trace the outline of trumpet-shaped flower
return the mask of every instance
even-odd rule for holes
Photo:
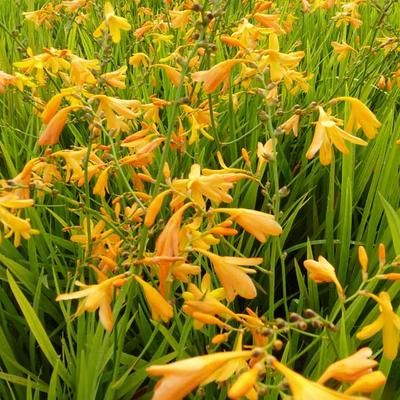
[[[319,118],[316,124],[315,133],[311,144],[307,151],[306,155],[307,159],[312,159],[317,152],[320,151],[320,161],[322,165],[327,165],[331,163],[332,159],[332,145],[336,146],[342,153],[346,154],[350,153],[345,144],[344,139],[352,143],[366,146],[367,142],[350,134],[338,126],[341,122],[341,121],[327,114],[322,107],[319,107]]]
[[[304,267],[308,270],[309,274],[309,278],[317,283],[328,282],[333,282],[336,286],[339,296],[344,297],[344,292],[342,287],[340,283],[337,278],[334,267],[322,256],[319,256],[317,261],[309,259],[304,261]]]
[[[225,298],[225,292],[223,288],[220,288],[212,290],[211,285],[211,278],[209,274],[205,274],[202,280],[200,288],[191,283],[188,284],[188,291],[184,292],[182,296],[186,302],[183,308],[185,312],[193,317],[194,312],[200,313],[212,316],[218,316],[223,318],[227,318],[231,317],[238,320],[238,318],[235,313],[220,302]],[[194,328],[199,329],[205,324],[198,320],[194,320]]]
[[[338,62],[342,61],[347,58],[349,54],[351,51],[355,51],[355,49],[346,43],[341,43],[334,41],[332,41],[331,44],[334,50],[335,54],[337,54],[338,55],[337,60]]]
[[[49,122],[41,134],[38,141],[39,145],[43,146],[44,145],[54,145],[58,143],[60,136],[67,121],[68,116],[70,112],[79,109],[84,106],[78,105],[74,105],[72,106],[68,106],[63,108],[59,110]]]
[[[327,381],[332,378],[342,382],[354,382],[362,376],[371,373],[373,368],[377,366],[378,362],[370,358],[372,354],[372,349],[366,347],[359,350],[354,354],[344,359],[338,361],[330,365],[325,371],[319,379],[317,383],[323,384]]]
[[[229,399],[239,399],[245,396],[247,397],[250,393],[254,391],[254,385],[256,384],[259,374],[261,371],[257,363],[254,367],[243,373],[237,379],[229,390],[228,395]]]
[[[122,66],[122,67],[115,71],[110,72],[102,74],[101,77],[105,82],[107,85],[121,89],[125,89],[126,87],[125,83],[127,66]]]
[[[247,274],[256,272],[252,269],[241,267],[244,266],[253,266],[261,264],[264,259],[260,258],[223,257],[202,249],[194,249],[209,258],[213,265],[215,271],[225,290],[226,299],[230,302],[234,300],[237,295],[249,299],[256,298],[257,292],[254,283]]]
[[[147,371],[150,376],[162,376],[161,380],[156,386],[152,400],[181,400],[194,389],[213,376],[218,376],[214,373],[231,361],[242,360],[246,360],[250,358],[252,353],[251,351],[234,351],[232,352],[224,352],[195,357],[188,359],[179,361],[166,365],[154,365],[147,368]]]
[[[272,363],[275,368],[286,377],[293,396],[293,400],[367,400],[365,397],[354,396],[337,392],[318,383],[308,380],[298,373],[292,370],[274,359]]]
[[[172,182],[172,186],[180,196],[175,197],[180,201],[184,199],[183,194],[190,196],[194,203],[205,209],[205,202],[204,197],[214,202],[218,205],[222,202],[230,203],[233,199],[228,193],[233,187],[236,182],[242,179],[251,179],[250,175],[244,173],[232,172],[228,169],[213,171],[209,171],[203,170],[203,175],[201,172],[201,167],[197,164],[193,164],[190,171],[189,179],[177,179]]]
[[[378,331],[382,330],[383,346],[383,353],[386,358],[390,360],[394,360],[398,352],[400,327],[400,318],[393,310],[389,294],[386,292],[381,292],[379,296],[366,292],[365,295],[373,299],[378,303],[381,314],[374,322],[362,328],[356,335],[358,339],[363,340],[367,339],[375,335]]]
[[[126,19],[122,17],[116,16],[113,8],[111,3],[107,1],[104,6],[105,19],[94,32],[93,35],[96,38],[100,37],[104,31],[109,31],[113,42],[115,43],[119,43],[121,39],[121,30],[128,31],[131,29],[131,26]]]
[[[135,276],[136,281],[142,286],[146,300],[150,308],[152,315],[152,319],[159,321],[160,319],[165,322],[167,322],[171,319],[173,315],[173,311],[172,307],[161,295],[156,289],[139,277]]]
[[[235,222],[236,222],[248,232],[257,238],[262,243],[264,243],[269,235],[278,236],[282,233],[282,228],[276,220],[273,215],[254,210],[238,208],[228,209],[230,208],[220,208],[212,210],[215,212],[221,212],[229,214]]]
[[[39,231],[35,229],[32,229],[30,224],[29,219],[23,219],[13,214],[8,208],[17,209],[27,208],[32,206],[34,202],[30,199],[20,199],[14,195],[8,195],[0,197],[0,221],[3,225],[6,233],[5,237],[8,238],[14,235],[14,244],[17,248],[21,242],[21,237],[26,240],[31,238],[31,235],[39,234]]]
[[[346,131],[350,132],[353,130],[357,131],[361,128],[369,139],[373,139],[377,135],[377,130],[381,125],[381,124],[372,111],[362,102],[358,99],[352,97],[348,97],[338,97],[332,100],[332,102],[343,101],[349,102],[351,106],[351,111],[348,122],[347,121]]]
[[[227,81],[229,77],[231,70],[236,64],[244,62],[244,60],[240,59],[231,59],[219,63],[214,66],[210,69],[205,71],[199,71],[192,74],[192,80],[198,82],[204,82],[204,89],[205,93],[209,94],[215,91],[220,84]]]
[[[380,371],[376,371],[365,375],[361,377],[348,388],[345,392],[345,394],[351,394],[359,392],[360,393],[372,393],[386,383],[386,378],[384,374]]]
[[[106,330],[111,331],[113,326],[112,317],[111,300],[112,302],[113,296],[114,288],[122,285],[127,282],[126,278],[131,274],[127,272],[107,279],[106,275],[100,271],[96,269],[98,282],[100,283],[92,285],[86,285],[76,280],[75,284],[83,289],[77,292],[58,295],[55,301],[60,301],[84,298],[76,311],[75,316],[80,316],[84,311],[93,312],[99,309],[99,315],[100,321]]]

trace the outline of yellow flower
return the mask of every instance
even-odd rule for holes
[[[332,145],[336,146],[343,154],[348,154],[349,151],[345,144],[344,139],[352,143],[366,146],[367,142],[350,134],[338,126],[342,121],[335,118],[326,113],[323,108],[319,106],[319,118],[316,124],[315,133],[311,144],[306,154],[307,159],[312,159],[317,152],[320,151],[320,161],[322,165],[327,165],[331,163],[332,159]]]
[[[95,99],[99,101],[99,104],[96,113],[101,116],[103,112],[107,123],[107,127],[109,130],[114,129],[117,133],[121,131],[125,132],[129,130],[129,127],[126,122],[123,121],[123,119],[134,119],[138,117],[138,109],[141,103],[137,100],[126,100],[108,96],[104,95],[92,95],[88,101],[92,101]]]
[[[93,74],[90,70],[96,71],[100,71],[100,61],[95,59],[93,60],[87,60],[74,55],[71,56],[70,77],[72,82],[76,85],[81,86],[85,84],[89,84],[94,85],[97,81]]]
[[[378,365],[378,362],[369,358],[372,354],[372,349],[366,347],[359,350],[354,354],[344,359],[338,361],[330,365],[325,371],[319,379],[317,383],[323,384],[327,381],[332,378],[342,382],[354,382],[362,376],[370,373],[374,367]]]
[[[266,56],[263,57],[260,63],[259,67],[262,71],[267,64],[270,69],[270,73],[271,81],[275,82],[279,82],[284,77],[288,70],[295,68],[300,62],[304,56],[304,52],[302,51],[292,52],[287,54],[279,52],[279,43],[277,35],[275,33],[271,33],[269,39],[269,49],[265,50]]]
[[[219,63],[214,66],[210,69],[205,71],[199,71],[192,74],[192,80],[198,82],[204,82],[204,90],[206,94],[210,94],[216,90],[220,83],[225,82],[229,79],[230,71],[235,65],[245,61],[240,59],[231,59]]]
[[[286,377],[293,396],[293,400],[369,400],[363,397],[353,396],[337,392],[331,389],[327,388],[320,384],[309,380],[305,378],[301,375],[290,369],[274,359],[272,362],[273,366]]]
[[[93,189],[93,194],[98,195],[104,198],[106,193],[107,191],[108,193],[108,183],[109,173],[110,167],[107,167],[101,172]]]
[[[371,373],[370,373],[361,377],[350,387],[343,393],[347,394],[351,394],[359,392],[362,393],[371,393],[373,392],[386,383],[386,378],[384,374],[380,371],[376,371]]]
[[[230,302],[234,300],[237,295],[249,299],[256,298],[257,292],[253,282],[247,274],[256,272],[252,269],[241,267],[244,266],[253,266],[261,264],[264,259],[260,258],[223,257],[202,249],[196,248],[195,250],[209,258],[220,281],[225,290],[226,299]]]
[[[256,364],[254,367],[245,372],[241,374],[231,387],[228,392],[228,397],[231,399],[239,399],[245,396],[250,392],[254,391],[254,385],[256,384],[260,371],[261,373],[259,366]]]
[[[144,53],[134,53],[129,59],[129,64],[135,67],[139,67],[141,63],[142,64],[146,67],[147,67],[150,61],[149,57]]]
[[[364,280],[367,279],[368,275],[367,268],[368,270],[368,256],[364,246],[359,246],[358,249],[358,257],[359,261],[362,271],[362,275]]]
[[[265,144],[263,144],[260,142],[257,143],[257,156],[258,158],[257,169],[256,173],[259,174],[260,173],[263,166],[270,161],[272,161],[276,159],[276,149],[277,141],[276,137],[271,139],[267,140]]]
[[[14,235],[14,246],[17,247],[21,244],[21,237],[27,240],[31,238],[31,235],[39,234],[39,231],[35,229],[32,229],[30,224],[29,219],[23,219],[15,215],[6,208],[18,209],[30,207],[33,205],[34,201],[30,199],[23,200],[18,198],[14,195],[7,195],[0,198],[0,221],[4,226],[6,235],[4,237],[8,238]]]
[[[341,43],[334,41],[332,41],[331,44],[333,48],[335,53],[338,55],[337,60],[338,62],[342,61],[347,58],[347,57],[350,52],[351,51],[355,51],[355,49],[346,43]]]
[[[179,10],[171,10],[170,9],[169,14],[171,18],[171,26],[177,29],[181,29],[183,28],[185,29],[190,22],[190,16],[192,12],[192,10],[188,9],[190,10],[177,11]]]
[[[150,376],[162,376],[162,378],[156,386],[152,400],[181,400],[194,389],[210,378],[210,376],[217,377],[214,373],[231,361],[242,360],[246,360],[250,358],[252,353],[251,351],[235,351],[231,352],[222,352],[201,356],[179,361],[166,365],[155,365],[151,366],[146,369]]]
[[[358,339],[363,340],[367,339],[375,335],[378,331],[382,330],[383,346],[383,352],[385,357],[390,360],[394,360],[398,352],[399,342],[400,322],[400,318],[393,310],[389,294],[386,292],[382,292],[377,296],[368,292],[363,294],[373,299],[378,303],[381,314],[374,322],[366,326],[356,335]]]
[[[125,83],[127,66],[122,66],[122,67],[115,71],[110,72],[102,74],[101,77],[105,82],[107,85],[121,89],[125,89],[126,87]]]
[[[116,16],[113,8],[111,2],[106,2],[104,6],[105,19],[94,32],[93,35],[96,38],[100,37],[104,31],[108,30],[111,35],[113,43],[119,43],[121,39],[120,30],[129,31],[131,28],[131,26],[126,19],[122,17]]]
[[[126,282],[126,278],[131,274],[127,272],[107,279],[106,275],[100,271],[96,269],[97,279],[100,283],[92,285],[86,285],[76,280],[75,284],[83,289],[77,292],[58,295],[55,301],[59,301],[84,298],[82,302],[78,307],[75,316],[80,316],[84,311],[93,312],[99,309],[99,315],[100,321],[106,330],[111,331],[113,326],[112,317],[112,310],[110,304],[113,298],[114,288],[122,285]]]
[[[286,121],[281,125],[280,124],[280,128],[287,136],[292,130],[294,135],[296,138],[298,135],[299,122],[300,120],[300,115],[296,114],[294,114]]]
[[[167,322],[172,318],[173,314],[173,310],[171,305],[163,298],[159,292],[148,283],[143,280],[139,277],[135,276],[136,281],[142,286],[146,300],[151,310],[152,315],[152,319],[158,321],[161,319],[162,321]]]
[[[264,243],[269,235],[278,236],[282,233],[282,228],[271,213],[269,214],[255,210],[239,208],[218,208],[211,211],[214,212],[221,212],[229,214],[235,222],[236,222],[252,235],[256,237],[261,243]]]
[[[242,179],[251,179],[250,174],[230,172],[230,169],[215,170],[203,170],[203,174],[201,174],[201,167],[197,164],[193,164],[190,171],[189,179],[177,179],[172,182],[172,187],[179,193],[186,194],[198,205],[202,208],[205,208],[205,202],[204,197],[212,201],[217,205],[223,202],[229,203],[233,201],[233,198],[228,193],[233,187],[236,182]]]
[[[333,282],[336,286],[339,296],[344,297],[344,292],[342,287],[336,276],[335,269],[323,256],[318,256],[318,262],[314,260],[309,259],[304,261],[304,267],[308,270],[309,274],[309,278],[317,283],[328,282]]]
[[[337,97],[330,102],[345,101],[350,103],[351,107],[351,111],[348,122],[347,121],[346,131],[351,132],[354,128],[355,132],[361,128],[369,139],[373,139],[377,135],[377,130],[381,125],[375,115],[364,103],[357,99],[352,97],[348,97]]]
[[[237,319],[236,314],[220,302],[225,298],[225,292],[223,288],[220,288],[212,290],[211,283],[211,278],[208,273],[203,276],[200,288],[191,283],[188,284],[188,290],[181,295],[186,300],[182,310],[193,317],[195,317],[194,313],[200,313],[212,316],[218,316],[223,318],[227,318],[231,317]],[[198,320],[194,320],[194,327],[197,329],[201,329],[204,323]]]

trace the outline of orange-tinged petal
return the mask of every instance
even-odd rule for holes
[[[164,198],[169,194],[172,192],[170,190],[166,190],[166,191],[159,193],[152,201],[147,209],[146,215],[145,218],[144,223],[148,228],[152,226],[160,210],[163,203]]]
[[[362,330],[357,333],[356,336],[359,340],[364,340],[369,338],[373,336],[382,329],[383,329],[384,324],[384,320],[381,314],[374,322],[362,328]]]
[[[386,378],[384,374],[380,371],[376,371],[365,375],[361,377],[350,387],[343,393],[347,394],[351,394],[359,392],[362,393],[372,393],[386,383]]]
[[[399,331],[393,322],[389,320],[384,322],[382,330],[383,348],[383,353],[386,358],[390,360],[394,360],[397,356],[399,344]]]
[[[167,323],[172,317],[173,315],[173,309],[171,305],[165,300],[157,290],[148,283],[143,280],[139,277],[135,276],[136,281],[142,286],[147,302],[151,310],[152,318],[157,321],[162,320]]]
[[[167,365],[155,365],[147,368],[147,371],[150,376],[163,376],[160,382],[156,385],[153,397],[153,400],[181,400],[195,388],[204,382],[216,371],[230,361],[237,360],[245,360],[251,357],[252,351],[236,351],[234,352],[216,353],[192,358],[175,362]]]
[[[354,354],[348,357],[338,361],[330,365],[318,380],[318,383],[323,384],[327,381],[332,378],[342,382],[353,382],[362,376],[371,372],[372,370],[378,363],[378,361],[368,358],[372,356],[372,349],[366,347],[359,350]]]
[[[239,399],[246,395],[253,387],[257,381],[259,370],[258,366],[254,366],[254,367],[240,375],[238,379],[234,383],[228,392],[228,397],[231,399]]]
[[[293,400],[367,400],[366,398],[340,393],[305,378],[301,375],[285,366],[276,360],[273,360],[272,363],[275,368],[285,376],[287,380],[293,395]]]

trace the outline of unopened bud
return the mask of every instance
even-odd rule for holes
[[[274,350],[278,351],[282,350],[282,349],[284,345],[284,343],[280,340],[276,340],[273,342],[273,346]]]
[[[363,280],[366,280],[368,275],[367,271],[368,265],[368,256],[366,251],[364,247],[363,246],[359,246],[358,249],[358,257],[359,261],[362,271],[363,276]]]
[[[378,253],[379,265],[381,269],[386,263],[386,254],[385,247],[383,243],[380,243],[378,247]]]
[[[308,326],[306,322],[304,321],[298,321],[296,325],[298,329],[303,330],[301,331],[306,331],[308,328]]]

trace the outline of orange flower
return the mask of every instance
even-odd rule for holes
[[[384,374],[380,371],[377,371],[370,373],[361,377],[350,387],[343,393],[347,394],[351,394],[359,392],[362,393],[372,393],[386,383],[386,378]]]
[[[363,294],[373,299],[378,303],[381,314],[374,322],[366,326],[356,335],[359,340],[365,340],[375,335],[378,331],[382,330],[383,346],[383,353],[386,358],[390,360],[394,360],[398,352],[400,327],[400,318],[393,310],[389,294],[386,292],[382,292],[377,296],[368,292]]]
[[[129,31],[131,28],[131,26],[126,19],[115,15],[114,10],[110,2],[107,1],[104,6],[105,19],[95,31],[92,35],[96,38],[100,37],[104,31],[108,30],[111,35],[113,43],[120,43],[121,37],[120,30]]]
[[[136,281],[142,286],[147,302],[151,310],[153,320],[157,321],[161,320],[167,322],[172,318],[173,314],[173,310],[171,305],[163,298],[159,292],[148,283],[143,280],[139,277],[135,276]]]
[[[272,32],[276,33],[277,34],[281,34],[285,33],[285,32],[279,24],[280,14],[265,14],[257,13],[253,16],[259,23],[265,27],[270,28],[271,28]]]
[[[99,309],[99,315],[100,321],[106,330],[111,331],[113,326],[112,317],[112,310],[110,304],[113,298],[114,288],[122,285],[126,282],[126,278],[131,274],[127,272],[107,279],[106,275],[100,271],[96,269],[98,284],[90,285],[86,285],[76,280],[75,284],[83,289],[77,292],[58,295],[55,301],[60,301],[67,300],[85,298],[76,311],[75,316],[80,316],[84,311],[93,312]]]
[[[42,146],[45,145],[54,145],[58,143],[60,136],[65,125],[67,121],[68,116],[71,111],[79,109],[83,107],[79,105],[72,106],[68,106],[59,110],[49,122],[48,124],[41,134],[39,138],[38,144]]]
[[[193,390],[207,380],[217,371],[231,361],[242,360],[246,360],[250,358],[252,353],[251,351],[234,351],[232,352],[216,353],[192,358],[175,362],[167,365],[155,365],[151,366],[146,369],[150,376],[163,376],[160,382],[156,385],[154,394],[152,400],[181,400]]]
[[[246,62],[245,60],[239,59],[231,59],[219,63],[214,66],[210,69],[205,71],[199,71],[192,74],[192,80],[198,82],[204,82],[204,90],[207,95],[214,92],[221,83],[228,80],[231,69],[238,63]]]
[[[17,84],[17,80],[18,80],[16,76],[8,74],[3,71],[0,71],[0,94],[6,93],[5,92],[5,87],[10,86],[14,86]]]
[[[354,354],[344,359],[338,361],[330,365],[325,371],[319,379],[317,383],[323,384],[327,381],[332,378],[342,382],[354,382],[362,376],[370,373],[374,367],[378,366],[378,362],[369,358],[372,354],[372,349],[366,347],[359,350]]]
[[[249,299],[256,298],[257,292],[253,282],[247,274],[256,272],[252,269],[241,267],[244,266],[253,266],[261,264],[264,259],[260,258],[223,257],[202,249],[196,248],[194,250],[208,257],[212,263],[215,271],[225,290],[226,299],[230,302],[234,300],[237,295]]]
[[[273,215],[254,210],[238,208],[228,209],[230,208],[218,208],[211,211],[214,212],[221,212],[229,214],[235,222],[236,222],[252,235],[256,237],[261,243],[264,243],[269,235],[278,236],[282,233],[282,228],[276,220]]]
[[[168,77],[171,81],[173,85],[178,86],[179,86],[181,79],[181,72],[170,66],[165,64],[153,64],[153,67],[159,67],[163,68],[166,73]]]
[[[153,225],[156,218],[160,210],[163,203],[164,198],[169,194],[171,193],[171,190],[167,190],[160,193],[152,200],[147,209],[146,216],[144,222],[144,223],[148,229],[149,228]]]
[[[275,368],[285,376],[292,392],[293,400],[369,400],[363,397],[353,396],[340,393],[325,387],[318,383],[310,381],[294,371],[285,366],[275,359],[271,362]]]
[[[239,399],[243,397],[248,395],[250,392],[254,391],[254,386],[256,383],[260,372],[260,368],[257,363],[253,368],[241,374],[231,387],[228,392],[228,397],[231,399]]]
[[[181,225],[183,214],[188,207],[192,206],[192,203],[188,203],[183,206],[169,219],[160,235],[159,236],[156,242],[156,255],[159,257],[177,257],[179,254],[179,230]],[[160,291],[163,296],[165,296],[166,290],[166,282],[168,277],[170,265],[173,263],[169,261],[160,262],[160,272],[159,277]]]
[[[317,283],[328,282],[333,282],[336,286],[338,293],[340,297],[345,297],[343,289],[336,276],[335,269],[323,256],[318,256],[318,262],[314,260],[309,259],[304,261],[304,267],[308,270],[309,274],[309,278]]]

